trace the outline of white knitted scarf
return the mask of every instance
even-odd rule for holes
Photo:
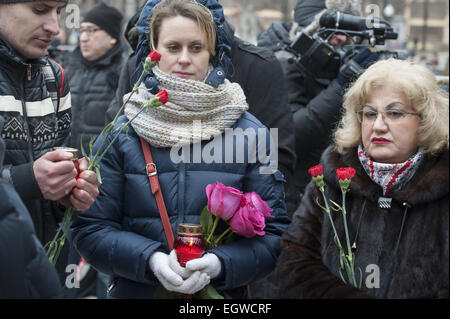
[[[160,83],[159,88],[168,92],[169,102],[164,105],[146,110],[137,116],[131,123],[137,134],[142,137],[154,147],[169,147],[186,145],[200,140],[210,140],[216,135],[221,134],[235,123],[248,108],[245,96],[239,84],[230,82],[226,79],[217,89],[201,81],[185,79],[173,76],[163,72],[156,65],[152,70]],[[147,91],[145,84],[141,84],[137,93],[133,95],[125,107],[124,112],[128,119],[132,118],[141,110],[142,104],[150,100],[154,95]],[[123,99],[128,99],[128,93]]]

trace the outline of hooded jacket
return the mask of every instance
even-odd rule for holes
[[[60,297],[61,290],[59,280],[56,272],[54,268],[50,263],[39,241],[36,236],[33,223],[25,206],[15,190],[8,182],[0,178],[0,285],[0,298],[47,298]],[[2,167],[5,146],[2,138],[0,136],[0,172]],[[0,131],[3,127],[4,121],[0,115]]]
[[[120,71],[123,61],[122,53],[124,48],[119,41],[115,46],[108,51],[105,55],[94,61],[88,61],[83,58],[79,47],[75,49],[66,70],[70,78],[70,82],[72,101],[72,108],[73,120],[71,142],[71,146],[80,150],[81,139],[83,142],[83,149],[89,153],[89,143],[91,138],[100,134],[104,126],[105,113],[112,99],[117,88]]]
[[[100,194],[88,211],[80,213],[72,228],[75,246],[88,263],[100,271],[114,277],[108,294],[114,298],[152,298],[159,283],[147,264],[150,257],[155,251],[169,251],[155,197],[151,193],[142,150],[138,137],[134,130],[130,127],[128,134],[121,133],[102,162],[101,172],[104,182],[100,188]],[[281,236],[288,224],[282,189],[283,176],[278,170],[271,174],[260,174],[261,162],[253,163],[246,156],[243,162],[228,163],[223,152],[220,163],[175,162],[170,148],[151,147],[152,155],[157,168],[161,189],[173,231],[182,223],[199,223],[200,214],[207,202],[205,187],[217,181],[245,192],[255,191],[273,210],[271,214],[275,217],[266,220],[266,236],[250,238],[239,237],[231,243],[222,245],[211,251],[220,258],[224,274],[212,282],[217,289],[228,292],[233,296],[243,298],[245,285],[273,271],[280,248]],[[149,49],[147,33],[150,11],[158,1],[148,1],[143,9],[137,25],[139,32],[139,42],[136,53],[136,67],[139,71],[140,59],[146,57]],[[218,61],[207,82],[212,86],[223,83],[225,74],[217,74],[225,69],[226,57],[231,49],[218,31],[217,52],[224,51],[222,62]],[[253,116],[246,112],[231,127],[256,131],[265,127]],[[220,29],[223,15],[220,5],[214,0],[202,1],[212,11]],[[244,149],[256,144],[259,137],[250,136],[244,140]],[[147,77],[144,83],[149,87],[157,84],[155,77]],[[270,148],[269,132],[265,129],[266,151]],[[238,143],[232,140],[233,154],[238,154]],[[201,154],[210,141],[202,141],[200,147]],[[116,126],[124,125],[126,118],[122,115]],[[225,230],[225,223],[220,223],[218,233]],[[188,153],[193,156],[192,146]],[[99,140],[94,147],[101,145]]]
[[[1,136],[4,140],[6,147],[3,170],[0,171],[2,177],[14,186],[29,211],[34,223],[38,237],[43,244],[52,239],[58,223],[64,211],[59,209],[55,202],[44,200],[34,176],[33,167],[33,162],[55,146],[67,145],[70,137],[71,115],[71,104],[69,88],[65,75],[61,67],[53,61],[49,60],[56,76],[56,85],[59,98],[59,104],[56,110],[52,102],[42,70],[47,61],[46,57],[34,60],[25,60],[19,56],[9,44],[0,37],[0,114],[5,120],[5,124],[1,132]]]
[[[325,189],[327,199],[342,203],[341,192],[336,175],[336,168],[355,167],[356,173],[350,184],[350,190],[346,196],[347,219],[350,242],[354,246],[356,276],[359,277],[358,267],[362,273],[362,289],[358,290],[341,282],[339,271],[339,251],[333,240],[334,233],[326,213],[317,206],[316,201],[323,202],[321,193],[313,182],[309,183],[301,205],[295,213],[291,224],[283,237],[283,250],[278,261],[277,271],[281,286],[282,298],[424,298],[448,298],[449,276],[449,186],[448,149],[435,156],[426,155],[415,173],[402,189],[392,189],[388,195],[393,200],[390,210],[378,207],[378,198],[382,196],[382,189],[369,178],[359,161],[356,148],[341,156],[330,146],[323,155],[321,163],[324,167]],[[341,241],[346,248],[342,214],[332,212],[332,217]]]
[[[148,260],[155,251],[170,253],[155,198],[152,194],[146,171],[144,157],[139,139],[134,130],[130,127],[128,134],[122,132],[102,161],[101,174],[104,182],[100,188],[100,193],[95,202],[86,212],[80,212],[71,229],[75,246],[88,263],[100,271],[113,277],[112,284],[109,290],[109,296],[115,298],[153,298],[154,290],[160,284],[149,268]],[[200,223],[200,212],[207,203],[205,187],[218,181],[224,184],[246,192],[255,191],[274,210],[270,213],[275,217],[266,220],[266,235],[262,237],[258,236],[250,239],[239,237],[231,243],[222,245],[210,251],[218,256],[222,263],[224,275],[211,282],[218,289],[227,291],[236,297],[243,298],[245,285],[269,273],[275,266],[281,243],[281,236],[288,224],[283,197],[281,172],[277,171],[273,174],[260,174],[259,170],[261,163],[250,164],[246,156],[243,163],[226,163],[224,151],[221,163],[189,162],[174,163],[170,148],[156,148],[151,146],[152,156],[157,169],[160,186],[172,228],[175,233],[180,223]],[[246,112],[231,128],[256,130],[264,128],[258,120]],[[120,116],[116,128],[128,121],[124,116]],[[198,150],[203,153],[209,142],[204,140]],[[250,137],[245,143],[245,149],[257,141]],[[218,227],[218,235],[225,230],[225,224],[221,222]],[[237,144],[233,141],[233,152],[237,155]],[[100,140],[94,145],[94,149],[100,145]],[[109,136],[107,144],[112,140]]]
[[[244,91],[249,105],[249,112],[260,120],[265,127],[278,129],[278,161],[279,169],[283,174],[288,183],[293,182],[292,177],[294,173],[295,157],[295,147],[294,124],[287,102],[287,90],[285,85],[283,72],[278,62],[269,50],[251,45],[235,36],[233,27],[225,21],[220,20],[227,41],[223,44],[225,56],[230,55],[231,61],[227,68],[226,78],[233,82],[239,83]],[[125,94],[131,91],[133,84],[140,73],[134,70],[137,65],[137,56],[142,60],[148,51],[146,45],[140,45],[144,48],[142,53],[138,55],[139,47],[135,48],[133,41],[129,39],[132,49],[137,51],[131,55],[122,70],[116,95],[108,109],[106,117],[106,124],[112,120],[122,104],[122,99]],[[143,8],[148,16],[152,12],[148,10],[155,5],[155,1],[150,1]],[[127,36],[133,22],[138,21],[138,12],[130,21],[125,31]],[[148,22],[141,16],[140,30],[148,30]],[[207,7],[218,9],[215,1],[198,1],[206,4]],[[223,39],[222,32],[219,39]]]

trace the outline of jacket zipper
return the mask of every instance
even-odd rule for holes
[[[26,95],[24,81],[22,81],[22,95],[21,99],[23,111],[24,121],[24,127],[26,130],[27,136],[28,150],[29,160],[33,162],[33,153],[32,148],[31,133],[28,121],[27,114],[25,97]],[[27,70],[27,80],[30,81],[31,79],[31,64],[26,64]]]
[[[31,79],[31,66],[32,68],[31,64],[27,64],[26,67],[27,65],[27,80],[30,81]]]
[[[24,82],[27,81],[31,81],[32,75],[32,64],[26,64],[26,80],[25,79],[21,81],[22,90],[22,94],[21,99],[23,112],[24,124],[24,129],[26,130],[27,142],[29,161],[34,161],[33,154],[31,132],[27,116],[26,103],[25,99],[26,95]],[[39,211],[42,209],[39,209],[36,215],[38,227],[37,231],[39,239],[43,238],[43,226],[42,217]]]

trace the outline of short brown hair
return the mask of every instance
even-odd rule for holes
[[[163,0],[153,8],[150,27],[150,42],[152,49],[155,49],[158,42],[158,38],[161,26],[164,19],[173,17],[180,16],[196,21],[202,31],[205,33],[207,49],[211,56],[215,56],[216,36],[216,26],[212,14],[208,8],[193,0]]]

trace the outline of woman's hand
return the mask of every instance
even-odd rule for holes
[[[169,255],[161,252],[156,252],[149,258],[149,266],[159,281],[167,290],[184,294],[194,294],[202,289],[210,283],[210,277],[205,273],[197,271],[193,273],[188,277],[185,280],[171,268],[170,264],[171,264]]]

